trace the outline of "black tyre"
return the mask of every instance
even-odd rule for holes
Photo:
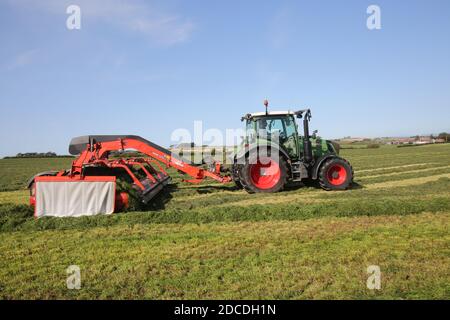
[[[262,156],[261,157],[255,153],[247,158],[245,165],[244,164],[239,172],[240,182],[245,190],[250,193],[274,193],[283,190],[287,182],[288,174],[288,169],[286,161],[281,155],[276,157],[272,155]]]
[[[351,185],[353,181],[353,175],[354,175],[352,167],[348,161],[341,158],[335,157],[327,160],[320,167],[318,176],[319,184],[323,189],[328,190],[344,190],[348,189]]]
[[[317,187],[318,185],[318,181],[310,178],[305,178],[307,179],[302,179],[301,182],[302,182],[304,186],[309,187]]]

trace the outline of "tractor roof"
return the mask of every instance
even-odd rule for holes
[[[251,113],[247,114],[242,117],[242,120],[255,118],[256,117],[274,116],[287,115],[295,115],[295,112],[291,111],[272,111],[267,113],[265,112],[259,112]]]
[[[251,113],[244,115],[241,119],[241,121],[248,120],[257,117],[273,116],[290,115],[296,116],[298,118],[302,118],[305,113],[309,120],[310,116],[311,118],[311,114],[310,109],[303,109],[305,110],[291,111],[281,111],[261,112]]]
[[[250,116],[253,117],[266,116],[266,115],[270,116],[275,115],[292,115],[295,113],[291,111],[272,111],[267,113],[265,112],[261,112],[251,113]]]

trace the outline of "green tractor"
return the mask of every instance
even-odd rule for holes
[[[311,118],[311,111],[307,109],[294,112],[290,111],[267,112],[268,102],[265,100],[266,112],[262,112],[244,115],[241,120],[246,122],[246,136],[243,141],[243,145],[236,153],[231,170],[233,179],[237,186],[242,188],[251,193],[271,193],[283,190],[288,182],[301,182],[309,184],[316,184],[326,190],[347,190],[353,183],[353,169],[348,161],[339,156],[339,145],[328,140],[324,140],[317,136],[315,130],[311,136],[309,130],[309,122]],[[303,135],[300,134],[296,119],[303,119]]]

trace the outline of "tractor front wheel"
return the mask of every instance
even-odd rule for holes
[[[271,156],[259,156],[255,155],[249,157],[240,171],[240,181],[245,190],[251,193],[272,193],[280,191],[284,188],[287,182],[287,174],[288,172],[286,160],[281,155],[277,157]]]
[[[326,190],[346,190],[351,184],[353,180],[353,170],[349,162],[344,159],[335,157],[327,160],[321,165],[319,172],[319,183],[322,188]]]

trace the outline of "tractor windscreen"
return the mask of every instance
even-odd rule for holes
[[[295,122],[289,117],[277,117],[279,118],[271,117],[263,117],[256,120],[256,130],[258,137],[274,141],[277,140],[281,142],[285,141],[292,137],[293,139],[296,135]]]
[[[276,118],[261,118],[256,121],[256,129],[259,137],[270,140],[275,140],[279,139],[283,137],[285,132],[284,125],[282,119]]]

